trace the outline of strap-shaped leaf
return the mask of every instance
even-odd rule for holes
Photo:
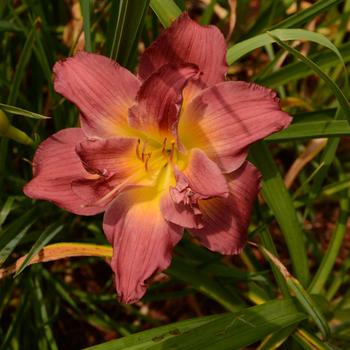
[[[325,73],[323,71],[319,66],[307,57],[302,54],[298,51],[282,41],[280,37],[278,37],[271,32],[267,33],[283,48],[299,60],[300,60],[307,65],[319,76],[320,76],[332,91],[336,97],[345,115],[350,122],[350,104],[342,91],[336,83]]]
[[[27,117],[35,119],[49,119],[49,117],[44,116],[40,114],[29,111],[18,107],[9,105],[7,104],[0,103],[0,108],[9,113],[16,115]]]
[[[181,11],[173,0],[151,0],[150,5],[153,10],[163,25],[165,27],[169,27],[172,22],[181,14]]]
[[[215,315],[216,319],[212,320],[205,318],[199,318],[189,321],[181,322],[139,333],[89,348],[85,350],[101,350],[136,349],[140,350],[144,349],[155,350],[162,349],[187,350],[192,349],[211,350],[229,350],[240,349],[253,343],[261,339],[266,335],[272,332],[280,330],[290,325],[295,324],[306,318],[306,314],[298,311],[292,299],[270,301],[261,305],[248,308],[241,312],[221,315]]]
[[[340,62],[344,65],[343,59],[339,51],[335,45],[324,36],[321,34],[302,29],[275,29],[268,33],[264,33],[238,43],[229,48],[227,52],[227,61],[230,65],[235,62],[242,57],[248,53],[256,49],[272,43],[276,42],[275,36],[279,39],[284,41],[291,40],[296,40],[309,41],[314,42],[331,50],[334,54],[338,56]]]

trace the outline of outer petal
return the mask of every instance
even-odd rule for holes
[[[292,119],[287,113],[281,111],[278,99],[273,91],[258,85],[232,81],[218,84],[203,91],[192,101],[181,115],[179,125],[179,139],[186,148],[198,147],[205,151],[209,157],[215,161],[226,173],[232,172],[240,166],[246,158],[248,146],[257,141],[288,126]]]
[[[215,198],[199,201],[199,207],[203,214],[203,229],[191,229],[191,233],[205,246],[209,249],[224,254],[238,254],[242,249],[246,241],[247,232],[253,203],[259,190],[260,179],[260,175],[258,171],[252,164],[245,162],[240,169],[227,176],[229,181],[230,193],[229,198]]]
[[[162,66],[168,63],[195,63],[203,73],[203,81],[209,85],[215,84],[224,80],[225,74],[227,70],[226,57],[226,45],[224,37],[218,29],[214,26],[202,26],[191,20],[187,13],[184,13],[166,30],[159,37],[145,52],[141,58],[139,70],[139,75],[141,79],[145,79]]]
[[[33,173],[34,177],[24,188],[24,193],[31,198],[48,200],[69,211],[81,215],[93,215],[104,210],[104,207],[83,207],[86,203],[71,190],[71,183],[74,181],[84,179],[89,177],[75,151],[76,143],[86,139],[80,128],[72,128],[62,130],[42,142],[36,152],[33,162]]]
[[[116,275],[116,287],[120,300],[125,303],[133,303],[140,299],[144,294],[147,288],[146,282],[154,273],[159,272],[167,268],[171,261],[171,255],[173,247],[181,239],[182,231],[180,227],[165,221],[162,216],[159,209],[159,200],[150,189],[137,189],[125,192],[120,195],[106,212],[104,219],[104,230],[108,239],[114,248],[113,256],[111,264],[112,268]]]
[[[123,135],[127,132],[127,120],[128,108],[133,105],[135,96],[140,85],[139,80],[127,70],[108,58],[100,55],[84,52],[79,52],[75,56],[59,62],[54,65],[55,81],[54,85],[56,91],[61,94],[76,105],[81,112],[81,124],[84,131],[87,135],[105,137]]]
[[[198,149],[193,149],[189,157],[189,161],[187,166],[182,172],[175,170],[177,184],[175,188],[171,188],[169,192],[162,197],[161,202],[161,209],[165,219],[178,225],[188,228],[198,228],[203,227],[201,212],[198,207],[198,200],[205,198],[215,197],[213,196],[227,197],[229,189],[225,178],[216,164],[205,155],[205,153]]]
[[[129,118],[129,123],[132,127],[141,131],[146,134],[157,135],[162,135],[166,136],[172,134],[176,139],[176,135],[179,112],[182,100],[182,90],[190,79],[197,79],[199,75],[198,67],[192,64],[186,64],[178,65],[168,64],[163,66],[149,77],[142,85],[136,97],[137,104],[130,109]]]

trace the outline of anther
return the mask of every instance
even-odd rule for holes
[[[148,144],[146,140],[143,145],[141,158],[143,162],[145,162],[145,158],[146,152],[145,154],[147,144]]]
[[[140,158],[141,160],[140,152],[139,147],[140,149],[140,139],[138,139],[136,149],[136,154],[139,160]]]
[[[163,141],[162,153],[164,157],[166,154],[166,149],[167,139],[165,136],[165,139]]]
[[[145,153],[145,160],[144,165],[145,163],[145,170],[148,171],[148,163],[151,157],[151,153],[147,153],[146,155]]]

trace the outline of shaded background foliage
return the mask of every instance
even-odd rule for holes
[[[23,195],[22,187],[31,177],[30,161],[39,142],[58,130],[77,125],[78,110],[53,91],[51,69],[55,61],[73,54],[77,49],[104,53],[135,72],[139,55],[181,11],[188,10],[191,16],[203,24],[213,23],[221,29],[228,41],[229,78],[253,81],[277,89],[283,108],[294,116],[293,125],[252,148],[250,158],[264,174],[263,187],[255,207],[248,238],[260,246],[249,245],[239,257],[223,257],[200,248],[188,235],[176,248],[174,261],[167,273],[156,277],[144,298],[135,305],[118,304],[111,270],[103,259],[94,257],[66,258],[21,269],[15,278],[7,277],[0,280],[0,349],[80,349],[120,337],[126,338],[94,347],[98,349],[204,349],[276,349],[346,349],[350,347],[349,296],[350,236],[347,224],[349,205],[349,112],[347,78],[350,58],[349,27],[350,1],[332,0],[306,1],[281,0],[133,1],[79,1],[2,0],[0,5],[0,108],[5,111],[12,124],[35,140],[32,145],[21,144],[5,137],[0,138],[0,263],[7,267],[28,252],[34,256],[42,247],[58,242],[108,244],[101,229],[101,216],[81,217],[69,214],[49,203],[31,200]],[[11,105],[51,118],[43,119],[34,115],[14,110]],[[134,337],[128,335],[148,329],[152,330]],[[287,274],[281,263],[296,277]],[[171,324],[193,318],[187,323]]]

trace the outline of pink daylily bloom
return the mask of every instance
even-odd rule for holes
[[[216,27],[199,25],[183,13],[145,52],[141,58],[138,77],[108,58],[96,54],[81,52],[73,57],[57,63],[54,67],[56,91],[76,105],[80,111],[81,127],[61,130],[43,142],[36,152],[33,163],[33,178],[23,190],[31,198],[48,200],[69,211],[81,215],[91,215],[104,212],[103,229],[114,250],[111,266],[116,276],[116,287],[121,302],[134,303],[143,296],[147,287],[146,282],[153,274],[164,270],[169,266],[173,249],[186,229],[208,249],[225,254],[238,254],[244,246],[253,203],[259,190],[260,175],[257,169],[246,160],[248,148],[251,144],[288,126],[292,118],[281,110],[275,93],[261,86],[235,81],[225,81],[227,66],[225,62],[226,46],[223,36]]]

